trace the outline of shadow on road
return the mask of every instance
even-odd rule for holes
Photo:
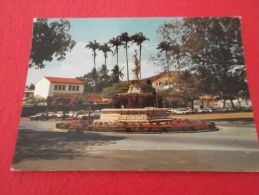
[[[100,145],[111,144],[119,140],[125,139],[127,137],[109,136],[98,134],[91,134],[73,133],[55,132],[37,131],[26,129],[20,129],[17,140],[15,152],[13,160],[13,164],[19,163],[24,160],[35,160],[42,159],[46,160],[67,159],[73,159],[82,157],[82,152],[86,147],[90,147],[96,145]]]

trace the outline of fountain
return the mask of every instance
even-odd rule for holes
[[[137,52],[135,49],[135,53],[133,56],[133,61],[135,65],[134,69],[132,69],[133,75],[133,80],[131,80],[131,84],[127,93],[118,94],[118,96],[120,96],[126,98],[128,103],[126,108],[123,107],[119,109],[102,109],[102,113],[100,119],[94,121],[97,122],[117,122],[138,123],[162,122],[168,121],[173,120],[167,116],[169,115],[166,113],[167,109],[163,108],[143,108],[143,105],[144,99],[148,97],[153,95],[148,93],[143,93],[143,92],[140,85],[140,81],[138,76],[140,69],[139,63],[137,57]]]

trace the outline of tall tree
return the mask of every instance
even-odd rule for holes
[[[88,44],[84,47],[91,49],[93,51],[93,55],[92,53],[94,60],[94,68],[96,68],[96,63],[95,59],[97,55],[96,52],[97,48],[98,50],[100,46],[100,44],[95,41],[97,40],[94,40],[94,42],[89,41]]]
[[[241,33],[240,19],[233,17],[229,18],[225,17],[219,18],[186,18],[179,20],[173,20],[160,25],[157,32],[158,32],[162,41],[169,42],[171,46],[168,55],[169,63],[165,65],[166,58],[161,58],[160,52],[157,58],[153,56],[152,60],[156,61],[159,65],[165,69],[173,65],[173,67],[179,70],[179,75],[184,70],[190,70],[196,72],[199,77],[200,81],[199,89],[205,93],[213,95],[218,95],[219,93],[224,91],[224,87],[228,85],[231,80],[240,79],[245,83],[245,78],[240,76],[245,73],[244,59],[243,55]],[[244,88],[241,90],[246,90],[246,85],[241,84]],[[236,74],[236,72],[241,72],[240,74]],[[236,89],[237,94],[239,89]]]
[[[107,66],[106,62],[107,56],[108,58],[107,54],[108,52],[112,52],[112,51],[108,45],[107,43],[102,44],[104,45],[100,45],[98,49],[102,51],[104,54],[104,56],[105,60],[104,65]]]
[[[95,59],[97,55],[96,52],[96,51],[100,46],[100,44],[96,42],[96,40],[93,41],[95,42],[90,42],[89,40],[89,43],[84,47],[91,49],[93,51],[93,55],[92,53],[94,60],[94,69],[96,73],[96,63]],[[94,88],[94,92],[95,94],[96,86],[96,78],[95,80]]]
[[[142,43],[145,41],[150,40],[150,39],[144,36],[142,32],[138,32],[140,33],[136,33],[135,35],[131,36],[131,40],[139,46],[139,56],[140,54],[139,58],[140,74],[140,80],[141,78],[141,59]]]
[[[118,37],[110,39],[108,43],[113,47],[115,47],[115,51],[113,53],[114,56],[116,52],[117,62],[116,66],[117,64],[119,68],[118,59],[118,55],[119,47],[124,45],[124,42],[123,44],[120,38],[120,37]]]
[[[119,37],[121,41],[122,42],[124,43],[124,47],[126,50],[126,56],[127,70],[127,80],[129,83],[129,76],[128,61],[128,42],[132,41],[131,40],[131,39],[127,32],[123,32],[125,33],[122,33]]]
[[[170,42],[164,41],[163,41],[159,43],[157,49],[161,50],[160,51],[160,53],[163,52],[165,52],[165,71],[168,71],[169,73],[170,74],[170,67],[169,62],[168,64],[169,58],[168,53],[171,49]],[[171,79],[170,81],[171,76],[172,75],[169,75],[169,89],[171,85]]]
[[[60,61],[64,60],[67,52],[72,50],[76,43],[72,38],[70,34],[70,30],[71,26],[69,21],[64,19],[57,21],[49,23],[47,19],[36,19],[33,25],[32,43],[30,60],[29,64],[29,68],[34,67],[37,69],[43,69],[46,65],[43,63],[48,60],[49,62],[53,60],[53,56],[57,57],[57,60]]]
[[[240,18],[235,17],[222,17],[218,18],[188,18],[184,19],[184,25],[189,28],[188,36],[183,45],[191,55],[193,63],[191,69],[197,71],[200,77],[202,78],[200,83],[203,88],[215,95],[223,94],[221,97],[225,100],[229,99],[234,107],[233,100],[240,91],[248,91],[246,79],[242,43]]]

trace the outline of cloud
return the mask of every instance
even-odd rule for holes
[[[94,65],[93,54],[92,50],[85,48],[86,42],[78,42],[70,53],[67,53],[66,60],[62,61],[53,60],[53,62],[47,63],[46,69],[35,69],[31,68],[28,70],[28,74],[26,84],[28,85],[32,83],[36,84],[35,83],[45,76],[54,77],[73,78],[81,76],[88,73],[93,69]],[[149,60],[142,60],[142,78],[145,78],[154,75],[154,67],[150,67],[153,65],[147,63]],[[120,48],[119,53],[119,65],[122,69],[124,66],[123,71],[124,76],[123,80],[127,80],[126,56],[125,49]],[[133,44],[129,49],[128,52],[129,76],[130,79],[132,79],[132,70],[134,67],[132,56],[136,48],[138,52],[138,46]],[[113,57],[110,52],[106,61],[108,69],[111,70],[116,63],[116,53]],[[104,62],[104,56],[101,51],[97,51],[96,62],[96,67],[99,68]],[[139,58],[139,52],[138,55]]]

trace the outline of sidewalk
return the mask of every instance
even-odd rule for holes
[[[252,112],[239,112],[237,113],[212,113],[200,114],[182,115],[172,115],[169,117],[173,118],[177,118],[182,119],[180,118],[197,119],[211,119],[209,120],[216,119],[247,119],[245,118],[253,119],[254,117]]]

